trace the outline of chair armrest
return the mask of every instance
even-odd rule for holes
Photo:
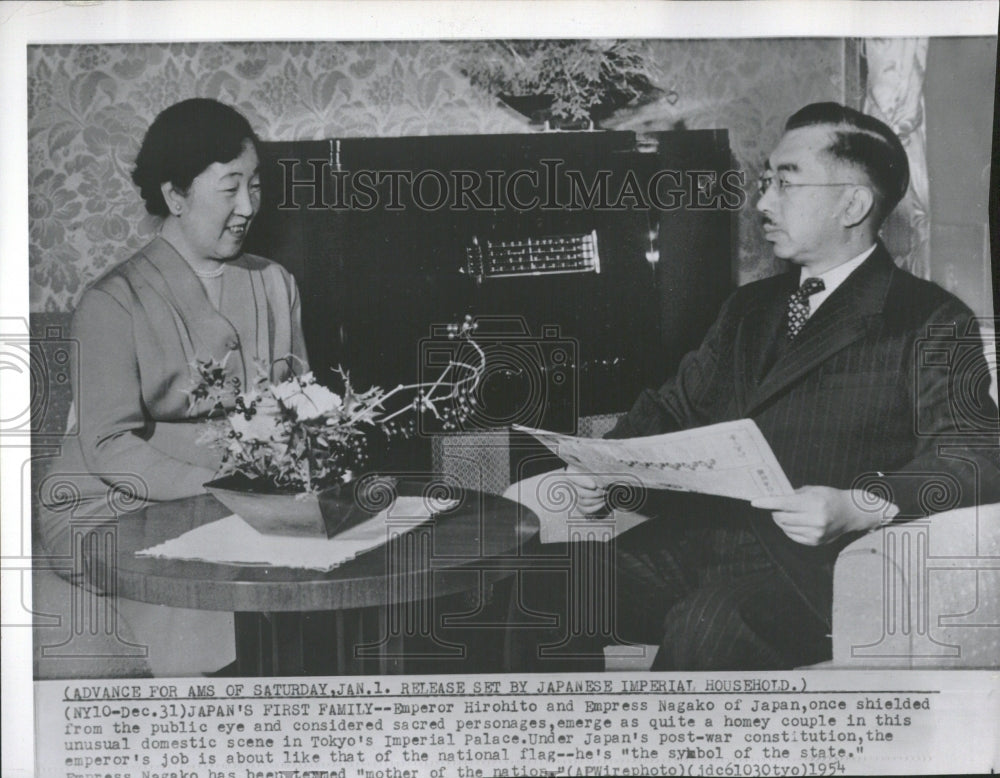
[[[905,586],[905,576],[899,565],[883,551],[883,539],[878,532],[864,536],[840,552],[834,568],[832,629],[833,663],[835,667],[854,667],[887,666],[908,667],[912,648],[908,633],[891,630],[896,644],[882,655],[872,656],[873,646],[878,649],[885,640],[887,613],[890,609],[891,595],[888,599],[882,595],[888,591],[901,591]]]
[[[891,526],[858,539],[841,552],[834,569],[833,638],[833,664],[838,667],[864,668],[891,667],[963,668],[1000,666],[1000,503],[950,511],[910,523]]]

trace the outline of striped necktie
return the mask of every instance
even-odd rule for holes
[[[825,289],[824,281],[820,278],[812,277],[806,279],[798,289],[789,296],[787,308],[787,334],[790,341],[794,339],[799,333],[809,317],[810,311],[809,297]]]

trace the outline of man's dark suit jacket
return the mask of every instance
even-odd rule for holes
[[[768,441],[793,486],[820,485],[842,489],[865,487],[884,495],[901,508],[900,521],[961,506],[1000,500],[1000,460],[997,443],[997,408],[988,394],[989,377],[978,329],[969,309],[951,294],[898,268],[880,243],[872,255],[825,300],[790,345],[783,334],[787,298],[799,284],[799,270],[743,286],[728,299],[699,349],[683,358],[675,377],[657,391],[646,390],[608,436],[619,438],[652,435],[742,418],[753,418]],[[829,624],[832,606],[832,568],[838,552],[858,535],[848,535],[825,546],[809,547],[790,540],[774,523],[769,512],[754,510],[745,502],[720,501],[726,510],[745,516],[766,549],[823,621]]]

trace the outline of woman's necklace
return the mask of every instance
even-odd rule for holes
[[[216,269],[205,271],[199,270],[190,265],[189,266],[198,279],[213,306],[217,311],[221,305],[222,291],[222,287],[225,280],[223,276],[225,269],[225,264],[220,264]]]
[[[220,265],[218,268],[210,271],[200,271],[192,267],[192,271],[200,278],[216,278],[221,276],[225,269],[225,265]]]

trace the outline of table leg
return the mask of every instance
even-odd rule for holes
[[[385,675],[402,673],[404,665],[404,647],[403,634],[398,630],[392,630],[390,623],[392,616],[391,609],[387,607],[368,609],[360,613],[359,628],[357,634],[362,637],[352,652],[356,657],[358,665],[363,673]]]
[[[270,656],[271,674],[278,676],[299,676],[308,674],[305,659],[306,646],[305,623],[306,618],[302,614],[291,612],[280,612],[267,615],[270,622]]]
[[[252,613],[243,612],[235,614],[237,670],[240,675],[251,676],[291,676],[308,674],[305,658],[305,642],[303,614],[278,612],[266,613]]]
[[[300,613],[296,612],[235,613],[237,672],[242,676],[275,676],[397,674],[404,671],[403,638],[398,635],[385,636],[382,631],[386,616],[382,608],[370,608],[345,611]]]
[[[337,610],[334,614],[334,636],[333,647],[336,670],[336,675],[346,675],[348,672],[348,665],[350,657],[348,643],[346,636],[347,630],[345,613]]]
[[[491,607],[489,594],[499,580],[491,574],[473,570],[462,572],[471,579],[467,591],[435,598],[429,590],[424,598],[397,598],[386,606],[335,611],[301,612],[236,613],[237,672],[243,676],[275,676],[397,674],[405,672],[486,672],[501,667],[500,650],[509,627],[503,594]],[[505,581],[502,590],[506,596],[511,583]],[[516,587],[511,593],[516,599]]]
[[[235,641],[237,672],[240,676],[264,676],[263,657],[264,630],[267,625],[263,614],[248,612],[236,612],[234,616],[235,630]]]

